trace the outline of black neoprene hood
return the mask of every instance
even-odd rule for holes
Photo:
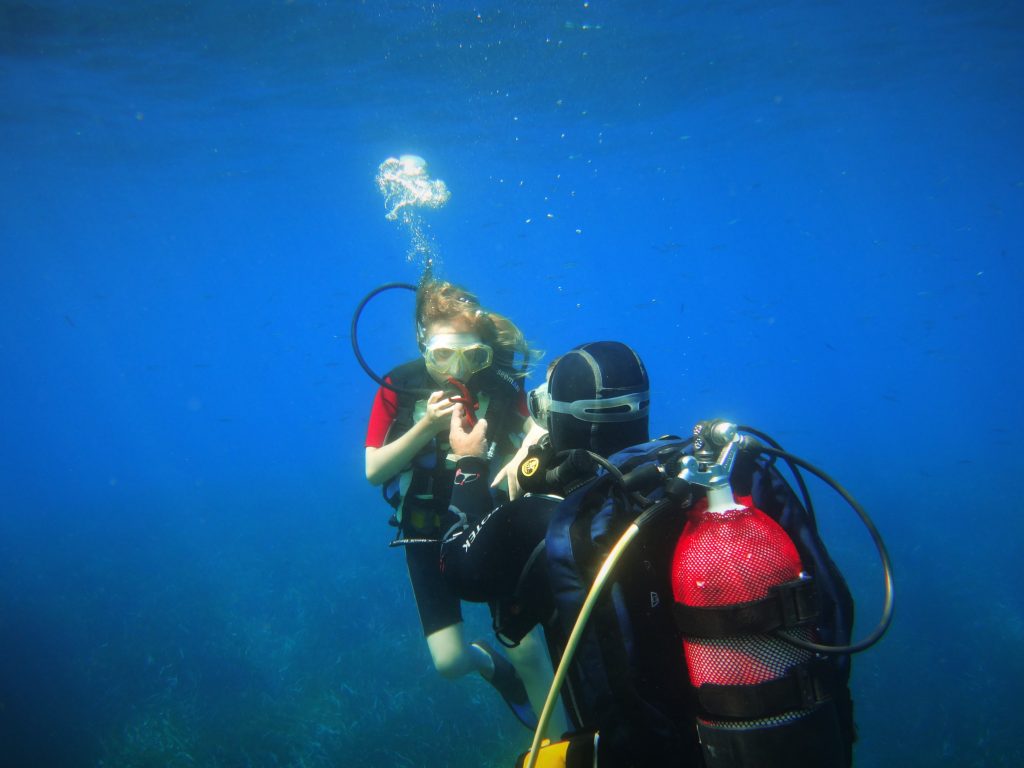
[[[551,374],[548,389],[552,400],[568,403],[584,400],[604,400],[625,395],[639,395],[649,392],[649,381],[645,366],[634,350],[621,342],[600,341],[579,345],[559,359]],[[610,422],[594,422],[582,420],[568,413],[551,412],[549,421],[552,446],[557,451],[575,448],[584,448],[604,456],[608,456],[626,447],[648,440],[648,424],[647,405],[644,401],[642,410],[627,420]]]

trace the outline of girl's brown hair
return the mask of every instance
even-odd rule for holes
[[[415,315],[417,340],[421,347],[426,343],[426,328],[437,321],[450,322],[461,320],[487,344],[493,348],[496,364],[515,375],[526,376],[526,366],[517,372],[515,363],[517,356],[524,363],[530,363],[532,353],[521,331],[512,321],[500,314],[489,312],[482,308],[477,297],[465,289],[450,282],[428,278],[421,281],[416,292]]]

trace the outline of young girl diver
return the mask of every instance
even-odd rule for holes
[[[371,484],[384,486],[384,496],[396,510],[394,521],[400,529],[395,544],[405,544],[407,566],[427,645],[437,671],[449,680],[477,671],[493,685],[520,720],[530,728],[536,725],[534,706],[538,712],[551,677],[550,661],[542,640],[531,636],[508,653],[512,663],[484,641],[468,643],[464,637],[460,599],[450,590],[439,568],[440,539],[456,520],[448,508],[453,484],[487,482],[487,478],[458,474],[449,455],[448,437],[452,414],[459,405],[487,422],[487,437],[495,466],[502,466],[513,457],[530,422],[523,386],[523,371],[516,369],[516,359],[529,360],[530,351],[521,332],[509,319],[483,309],[475,296],[457,285],[425,276],[417,289],[415,311],[416,334],[421,356],[390,371],[374,400],[366,439],[366,477]]]

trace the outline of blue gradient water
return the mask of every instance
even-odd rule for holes
[[[446,208],[425,213],[445,277],[465,282],[553,355],[578,342],[613,336],[637,346],[652,370],[655,432],[685,432],[696,419],[723,415],[765,430],[842,481],[876,518],[897,563],[898,618],[884,642],[854,662],[859,766],[1014,766],[1024,763],[1015,725],[1024,627],[1020,587],[1021,307],[1024,200],[1024,18],[1017,2],[813,3],[552,2],[166,3],[7,2],[0,5],[0,503],[0,764],[16,766],[508,765],[528,739],[480,681],[444,682],[431,673],[400,555],[388,548],[387,509],[362,477],[363,433],[374,385],[355,364],[347,335],[352,309],[382,281],[417,279],[406,231],[388,220],[373,175],[386,156],[415,151],[453,191]],[[867,633],[881,604],[880,573],[868,539],[849,512],[819,489],[820,525],[859,598],[858,634]],[[409,297],[388,293],[368,309],[360,341],[380,370],[414,355]],[[471,610],[470,626],[484,632],[487,617]]]

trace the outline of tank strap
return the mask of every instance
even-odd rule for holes
[[[802,626],[812,622],[820,614],[820,601],[813,577],[794,580],[772,587],[767,597],[758,600],[716,607],[698,607],[675,603],[673,613],[677,626],[685,636],[696,638],[719,638],[753,634],[765,634],[778,629],[787,629]]]
[[[792,711],[811,709],[831,699],[839,684],[834,667],[826,661],[813,660],[807,663],[795,665],[784,676],[755,685],[719,685],[707,683],[700,686],[697,693],[700,705],[711,717],[722,717],[743,720],[755,720]]]
[[[846,768],[851,765],[850,748],[843,741],[835,707],[831,704],[825,704],[796,719],[777,724],[760,724],[747,727],[698,721],[697,730],[704,754],[704,764],[709,768]]]

